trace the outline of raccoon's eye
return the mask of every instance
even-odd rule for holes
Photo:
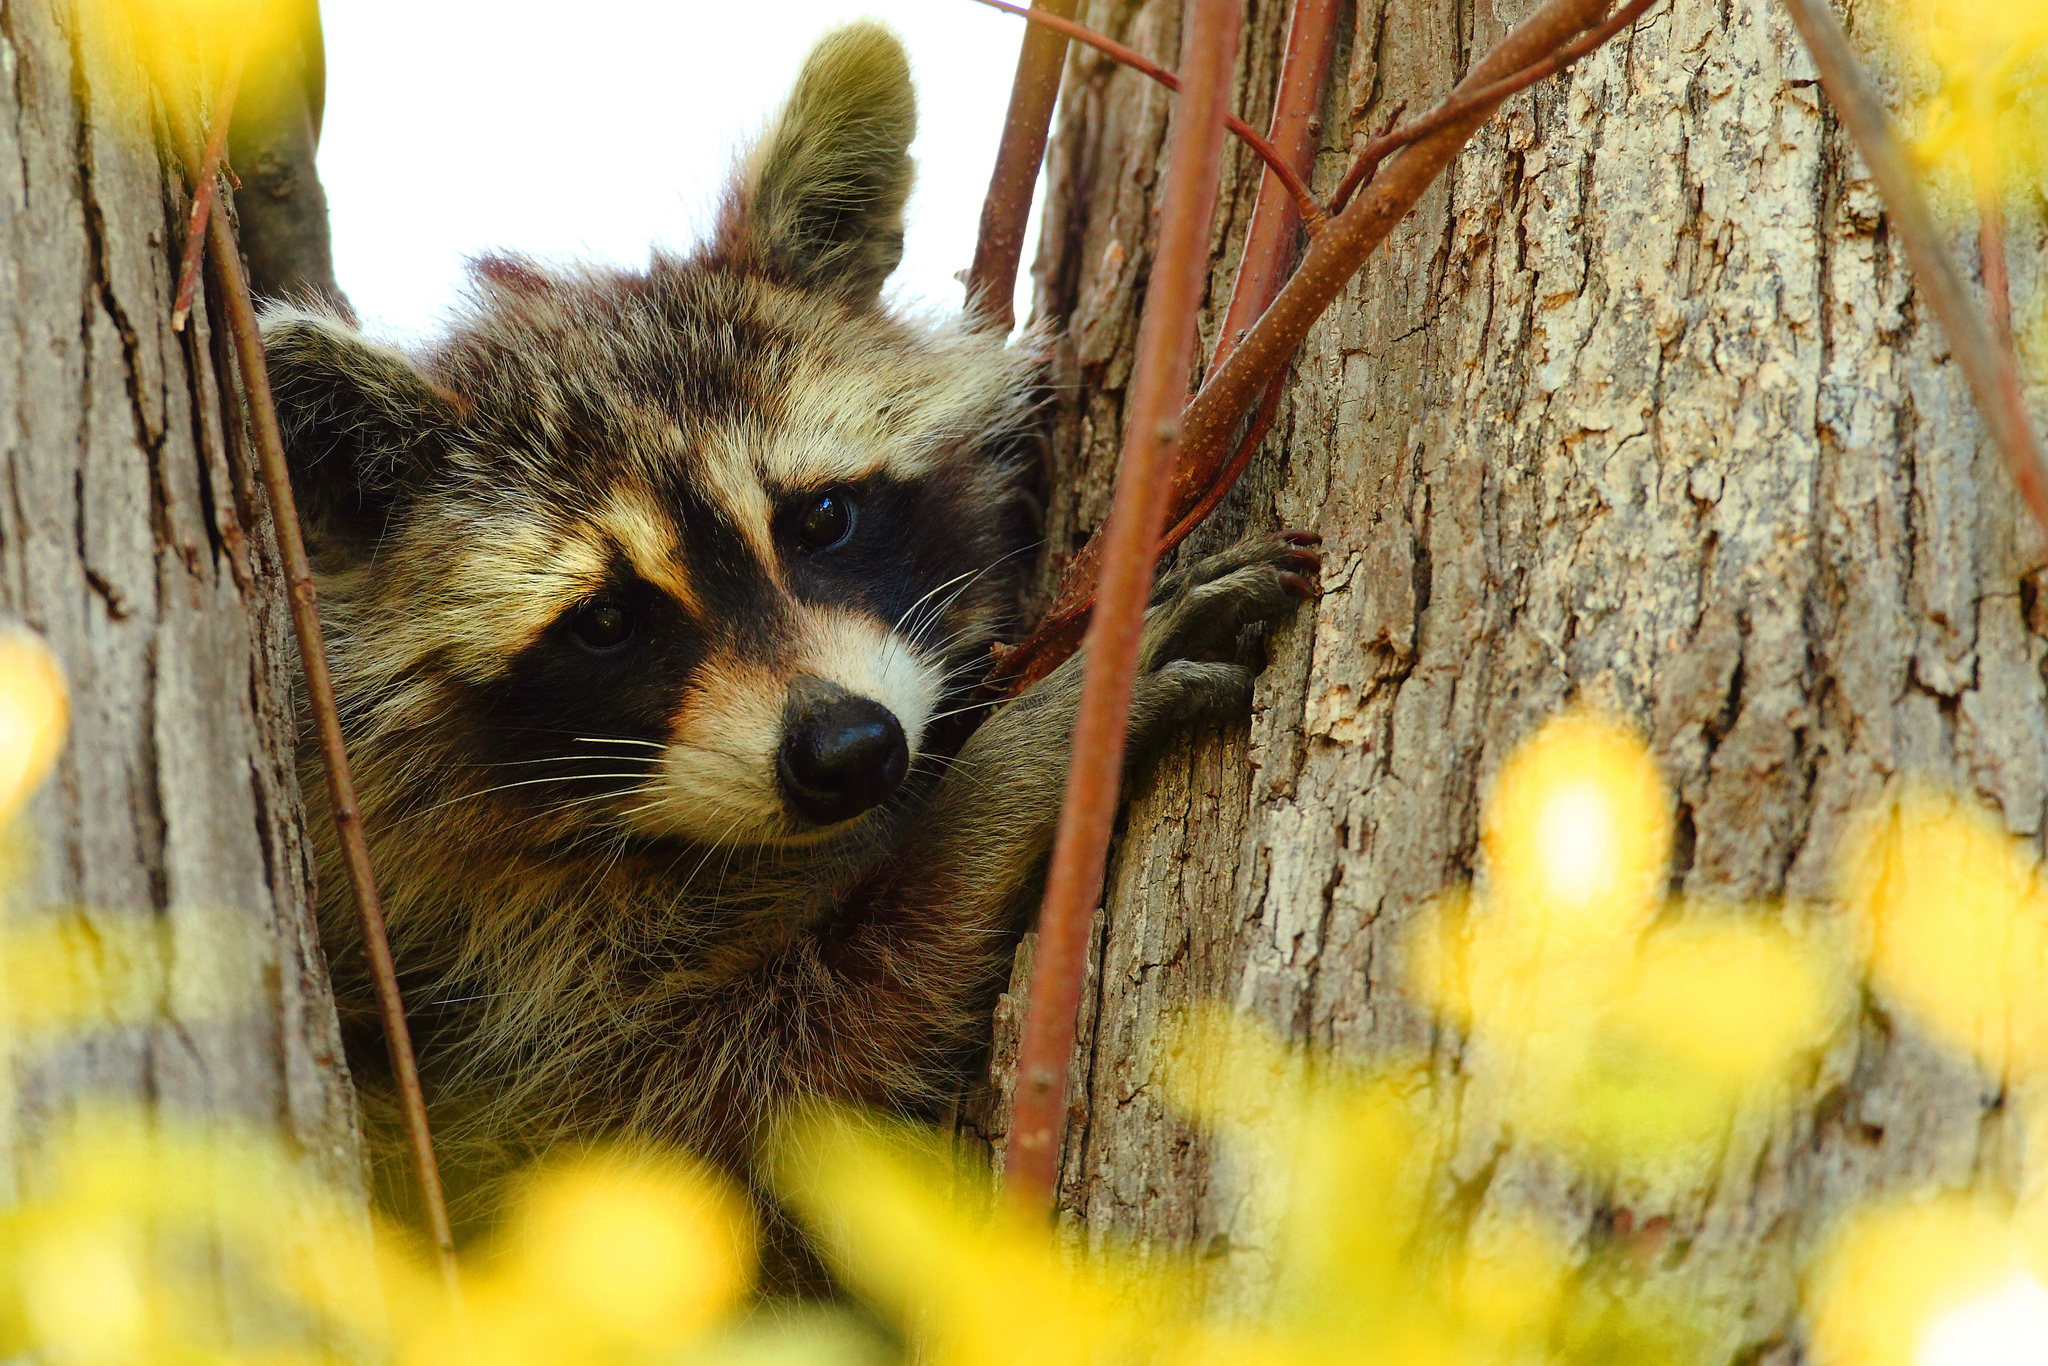
[[[573,610],[569,624],[578,641],[593,652],[610,652],[625,644],[632,637],[633,625],[631,615],[623,604],[610,595],[601,595],[585,601]]]
[[[829,550],[841,544],[850,536],[855,517],[855,507],[849,495],[844,490],[831,490],[813,496],[801,509],[796,520],[797,537],[805,547],[814,551]]]

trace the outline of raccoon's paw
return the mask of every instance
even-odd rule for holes
[[[1239,718],[1250,710],[1257,671],[1247,665],[1233,662],[1205,662],[1179,658],[1135,679],[1128,726],[1128,747],[1139,755],[1154,749],[1166,738],[1202,718]]]
[[[1140,640],[1138,667],[1141,679],[1177,661],[1245,663],[1240,657],[1239,639],[1247,627],[1283,619],[1302,601],[1317,594],[1316,576],[1320,568],[1319,537],[1307,532],[1285,532],[1252,538],[1162,578]]]

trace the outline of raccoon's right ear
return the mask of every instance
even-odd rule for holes
[[[916,132],[916,98],[907,57],[899,39],[884,24],[859,20],[831,30],[813,48],[779,117],[754,152],[723,208],[714,243],[714,257],[861,306],[872,306],[903,253],[905,207],[914,175],[907,149]]]
[[[340,320],[307,310],[283,306],[266,311],[262,324],[265,358],[302,520],[322,548],[348,552],[375,543],[398,496],[433,470],[467,411],[463,401],[430,382],[399,350],[368,340]]]

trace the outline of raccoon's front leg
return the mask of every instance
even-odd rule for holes
[[[1002,912],[1015,889],[1049,848],[1063,795],[1072,737],[1082,690],[1084,660],[1078,654],[990,717],[970,739],[937,789],[907,853],[967,902],[951,907],[955,921],[988,925]],[[1255,671],[1238,653],[1238,640],[1247,626],[1279,620],[1316,591],[1313,577],[1321,565],[1313,535],[1286,533],[1251,539],[1160,580],[1141,637],[1125,748],[1129,762],[1147,757],[1166,739],[1204,717],[1240,716],[1250,705]]]

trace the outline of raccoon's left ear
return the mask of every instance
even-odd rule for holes
[[[733,264],[758,269],[791,284],[823,291],[858,306],[872,306],[903,251],[903,212],[914,174],[907,150],[916,132],[916,103],[907,57],[898,38],[883,24],[860,20],[829,31],[812,50],[778,119],[756,150],[721,214],[715,254]]]
[[[398,500],[437,469],[468,408],[462,399],[433,383],[401,351],[368,340],[339,319],[311,310],[274,305],[262,319],[265,358],[284,438],[294,493],[307,529],[323,548],[349,557],[374,545]]]

